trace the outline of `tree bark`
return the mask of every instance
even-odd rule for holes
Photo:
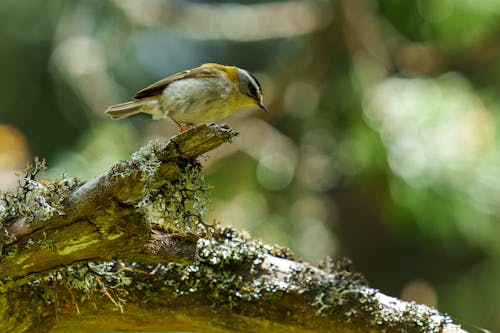
[[[359,275],[350,272],[347,265],[326,263],[321,269],[295,260],[288,249],[262,244],[235,230],[218,226],[207,226],[203,220],[203,199],[206,194],[196,158],[230,140],[237,134],[226,126],[202,125],[168,139],[149,143],[127,161],[120,162],[107,171],[84,184],[64,188],[62,181],[51,185],[61,200],[60,207],[50,202],[60,202],[54,197],[35,196],[34,202],[44,204],[53,213],[37,212],[11,217],[3,222],[4,230],[11,236],[4,240],[0,269],[0,332],[83,332],[116,330],[137,331],[286,332],[465,332],[448,317],[431,308],[388,297],[367,286]]]

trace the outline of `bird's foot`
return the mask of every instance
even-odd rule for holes
[[[181,133],[193,128],[196,127],[195,125],[191,124],[187,125],[180,125],[179,128],[180,126],[180,131]]]

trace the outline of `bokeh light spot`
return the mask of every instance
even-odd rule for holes
[[[432,307],[437,307],[437,294],[435,288],[430,284],[426,281],[417,279],[408,282],[403,288],[401,292],[401,299],[408,301],[413,301],[420,304],[425,304]]]
[[[440,22],[445,20],[453,14],[454,8],[454,4],[452,0],[418,0],[417,3],[418,12],[422,18],[430,22]]]
[[[295,169],[294,162],[285,155],[277,153],[265,155],[259,160],[257,167],[257,179],[261,185],[267,189],[276,191],[285,189],[291,182],[293,178]]]
[[[314,260],[323,257],[333,255],[335,242],[333,237],[322,221],[312,218],[308,218],[300,221],[301,226],[300,235],[297,241],[297,252],[306,260]]]
[[[319,92],[316,86],[310,83],[299,81],[294,81],[287,85],[284,95],[284,105],[286,110],[291,114],[297,117],[303,118],[308,117],[316,110],[319,104],[320,96]]]

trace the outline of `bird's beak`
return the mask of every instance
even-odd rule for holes
[[[264,102],[259,102],[258,104],[261,109],[266,112],[269,112],[268,108],[262,103]]]

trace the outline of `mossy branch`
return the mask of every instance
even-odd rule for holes
[[[3,245],[3,260],[0,271],[0,280],[6,281],[1,289],[10,288],[31,278],[31,274],[48,270],[82,260],[91,260],[129,258],[151,260],[151,255],[155,254],[163,261],[188,261],[194,259],[194,245],[197,237],[178,237],[174,234],[158,231],[152,232],[152,229],[158,229],[158,225],[152,225],[145,209],[137,208],[138,204],[163,185],[177,182],[186,168],[193,163],[198,156],[213,149],[234,137],[236,133],[228,128],[215,125],[203,125],[169,139],[151,142],[133,155],[131,159],[117,164],[101,175],[69,191],[67,187],[52,186],[51,194],[56,198],[44,197],[44,201],[54,201],[61,197],[66,197],[59,205],[57,212],[35,213],[16,217],[4,222],[5,231],[10,235]],[[165,237],[158,241],[158,233]],[[20,204],[13,201],[11,205]],[[39,211],[44,208],[36,207]]]
[[[20,204],[45,211],[33,212],[29,209],[4,209],[0,219],[7,237],[3,237],[3,253],[0,264],[0,331],[17,332],[80,332],[118,330],[135,331],[285,332],[464,332],[447,317],[428,307],[405,302],[386,296],[367,286],[359,275],[351,273],[347,264],[326,262],[319,268],[295,260],[287,249],[260,243],[230,228],[207,227],[203,219],[207,188],[199,171],[198,156],[231,140],[237,133],[224,126],[202,125],[169,139],[148,144],[130,158],[84,184],[77,182],[57,182],[39,185],[33,178],[29,192],[39,187],[52,189],[49,194],[44,190],[35,196],[43,205],[30,206],[26,195],[10,196],[1,206]]]

